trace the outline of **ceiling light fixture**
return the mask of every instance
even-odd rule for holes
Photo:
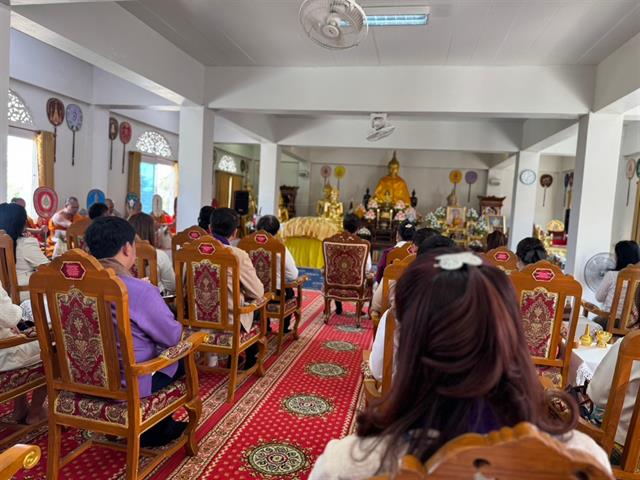
[[[370,27],[399,26],[422,26],[427,25],[429,21],[430,9],[428,6],[410,6],[378,7],[372,6],[370,7],[364,7],[367,18],[367,22]]]

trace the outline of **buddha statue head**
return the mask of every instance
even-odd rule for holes
[[[327,183],[323,188],[323,198],[327,201],[330,197],[333,189],[329,183]]]
[[[393,156],[391,160],[388,164],[388,168],[389,174],[392,177],[397,177],[399,172],[400,166],[400,165],[396,157],[396,151],[394,151]]]
[[[329,197],[330,202],[335,204],[336,203],[338,202],[339,194],[339,190],[336,188],[331,188],[330,192]]]

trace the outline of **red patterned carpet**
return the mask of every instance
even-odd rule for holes
[[[353,315],[334,316],[326,327],[322,319],[322,298],[318,292],[306,291],[299,341],[287,342],[280,356],[275,356],[275,338],[271,338],[265,376],[261,378],[251,377],[240,386],[233,406],[226,403],[226,378],[216,375],[200,374],[203,413],[198,431],[200,449],[198,457],[187,457],[180,451],[158,468],[151,479],[279,479],[294,480],[307,478],[313,463],[330,439],[343,436],[350,430],[356,407],[361,400],[361,349],[370,346],[372,332],[369,322],[363,322],[363,328],[355,329]],[[102,448],[94,448],[82,455],[62,470],[62,478],[92,478],[96,480],[114,480],[123,478],[125,454]],[[23,441],[40,445],[43,449],[43,459],[35,469],[18,477],[22,479],[46,479],[46,430],[31,435]],[[87,432],[71,430],[66,433],[63,447],[64,453],[73,449]]]

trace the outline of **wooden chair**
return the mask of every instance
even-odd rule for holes
[[[265,292],[270,292],[274,293],[274,299],[268,304],[266,309],[267,321],[272,318],[278,319],[279,323],[277,349],[279,354],[284,338],[284,321],[286,317],[293,315],[295,319],[292,331],[290,333],[294,339],[298,339],[298,330],[302,315],[302,289],[308,277],[304,275],[299,277],[291,283],[287,283],[285,277],[285,245],[279,240],[263,230],[247,236],[244,236],[237,246],[247,252],[256,270],[257,275],[263,284]],[[285,298],[286,289],[294,289],[298,294],[287,301]],[[278,272],[282,272],[282,284],[278,295],[277,286]]]
[[[76,248],[80,248],[86,251],[88,251],[86,244],[85,246],[84,236],[88,227],[92,224],[92,219],[88,218],[84,218],[71,224],[67,229],[66,234],[67,246],[69,250]]]
[[[517,271],[518,259],[515,253],[514,253],[506,247],[499,247],[489,251],[484,254],[484,257],[488,262],[509,274],[514,271]]]
[[[134,266],[132,269],[132,273],[138,278],[148,278],[153,285],[158,286],[157,250],[147,241],[136,240],[135,244],[136,248],[136,261]]]
[[[47,381],[49,411],[47,479],[58,480],[62,467],[95,444],[127,451],[126,480],[145,478],[156,467],[184,445],[189,455],[196,455],[198,447],[195,434],[201,408],[194,353],[205,338],[206,334],[196,334],[159,354],[156,358],[140,363],[135,360],[126,286],[111,269],[104,269],[97,260],[78,248],[67,252],[33,274],[30,279],[31,299]],[[179,440],[162,449],[152,450],[140,448],[139,435],[183,407],[189,412],[189,426]],[[150,375],[185,358],[186,377],[147,397],[140,398],[138,377]],[[65,457],[61,458],[62,427],[71,427],[127,438],[126,447],[90,439]],[[50,315],[53,341],[46,333],[45,297]],[[139,455],[152,458],[139,470]],[[121,386],[124,377],[127,387]],[[115,341],[117,331],[119,347]]]
[[[615,478],[640,480],[640,399],[636,399],[624,446],[617,445],[615,439],[623,408],[626,394],[630,384],[630,378],[634,361],[640,361],[640,331],[636,330],[626,335],[620,346],[610,391],[601,426],[597,426],[581,418],[578,429],[592,437],[606,452],[610,458],[615,449],[619,448],[622,452],[620,463],[612,465]]]
[[[403,246],[394,248],[387,254],[387,265],[392,265],[395,261],[402,260],[410,255],[415,255],[418,249],[417,246],[410,242],[406,242]]]
[[[199,351],[230,356],[230,368],[209,367],[201,363],[200,369],[230,374],[227,401],[234,402],[236,387],[242,379],[256,372],[258,376],[264,375],[263,362],[266,351],[266,305],[273,296],[269,293],[249,305],[240,305],[240,282],[238,262],[232,251],[210,236],[206,235],[191,242],[187,242],[175,253],[174,262],[176,277],[176,302],[179,320],[188,331],[206,330],[211,332],[206,343],[200,346]],[[258,364],[238,374],[240,354],[255,344],[259,345]],[[252,315],[256,311],[260,311],[260,324],[254,324],[248,332],[243,329],[241,323],[241,315]],[[229,299],[229,282],[232,286],[232,298]],[[179,272],[185,271],[184,282]]]
[[[32,469],[39,461],[41,457],[41,448],[35,445],[16,444],[0,454],[0,480],[9,480],[22,469]]]
[[[0,231],[0,282],[11,298],[14,304],[20,305],[20,292],[28,291],[28,285],[18,286],[13,239],[3,231]]]
[[[325,299],[324,322],[328,323],[330,315],[330,301],[351,302],[356,302],[356,326],[360,327],[361,310],[364,304],[372,300],[372,281],[373,277],[366,272],[366,265],[370,250],[369,242],[347,232],[343,232],[323,240],[323,252],[325,261],[323,294]]]
[[[401,458],[397,474],[372,477],[368,480],[438,480],[484,479],[533,480],[613,480],[612,476],[606,471],[587,453],[567,449],[563,444],[529,423],[523,422],[512,428],[506,427],[486,435],[472,434],[461,435],[442,446],[424,465],[415,456],[407,455]]]
[[[173,236],[171,240],[171,245],[172,259],[175,258],[175,254],[177,250],[181,248],[185,243],[193,241],[198,239],[203,236],[208,235],[208,232],[202,228],[196,225],[194,225],[182,231]]]
[[[632,328],[639,328],[639,311],[635,300],[638,293],[638,286],[640,283],[640,265],[630,265],[619,272],[616,283],[613,300],[612,301],[611,311],[605,311],[588,302],[583,302],[585,317],[589,313],[593,313],[601,317],[608,318],[606,330],[617,336],[623,336],[630,332]],[[620,304],[622,304],[622,314],[619,319],[617,314]]]
[[[546,261],[541,261],[526,267],[523,271],[511,273],[510,277],[516,290],[518,303],[521,310],[524,332],[532,358],[540,375],[549,378],[556,387],[564,388],[567,381],[575,332],[577,326],[582,287],[571,275],[565,275],[560,268]],[[571,302],[567,337],[570,341],[562,343],[561,329],[567,300]]]

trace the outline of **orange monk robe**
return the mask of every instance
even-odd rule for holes
[[[68,227],[64,227],[53,222],[53,216],[49,219],[48,224],[49,234],[47,238],[47,243],[45,252],[48,257],[51,257],[53,253],[55,247],[55,243],[54,239],[56,231],[66,231]],[[87,217],[83,216],[76,213],[73,218],[71,223],[74,223]]]
[[[375,191],[373,197],[379,202],[383,199],[387,190],[391,193],[394,206],[399,200],[404,202],[406,206],[409,206],[411,202],[411,196],[406,183],[400,176],[394,176],[388,175],[382,178],[381,178]]]

